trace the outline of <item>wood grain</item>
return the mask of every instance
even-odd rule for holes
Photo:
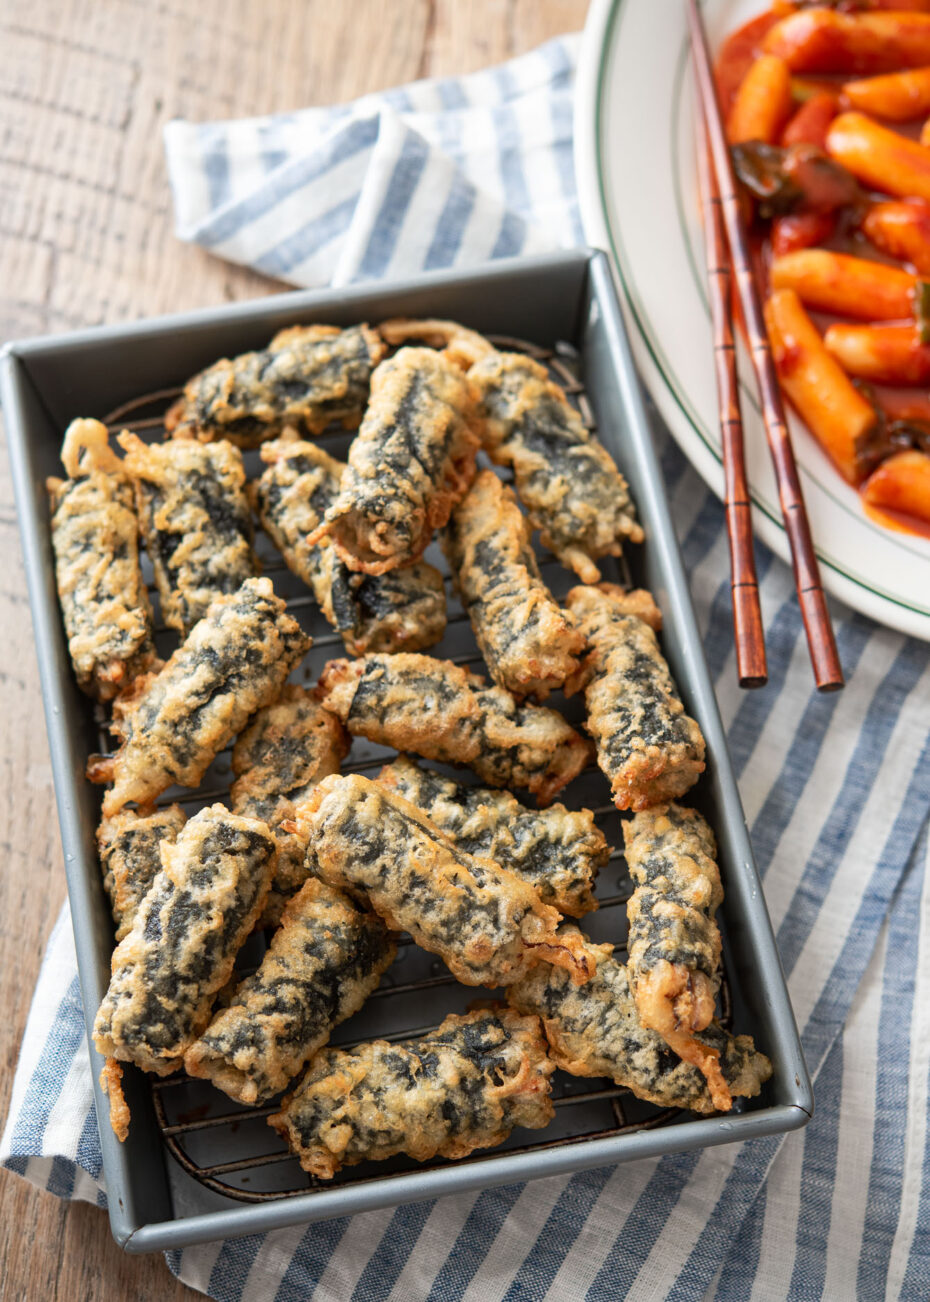
[[[200,120],[251,115],[334,102],[423,76],[464,73],[524,51],[557,34],[582,28],[588,0],[198,0],[3,0],[0,17],[0,341],[245,298],[279,289],[280,285],[175,240],[160,130],[174,116]],[[0,624],[6,633],[0,646],[0,978],[4,1015],[0,1029],[0,1118],[6,1115],[15,1063],[44,946],[65,894],[64,878],[28,607],[5,445],[0,445]],[[166,1302],[201,1296],[173,1280],[161,1257],[129,1258],[112,1243],[106,1216],[88,1205],[63,1203],[0,1171],[0,1299]]]

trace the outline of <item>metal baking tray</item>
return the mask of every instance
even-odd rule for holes
[[[603,253],[582,249],[535,258],[502,261],[473,272],[428,274],[400,284],[283,294],[257,301],[8,345],[0,357],[0,395],[9,439],[88,1034],[108,980],[113,931],[94,848],[101,793],[83,779],[84,760],[101,746],[99,709],[78,691],[72,674],[55,589],[45,478],[58,473],[62,432],[74,415],[93,416],[157,437],[162,411],[187,377],[214,359],[262,346],[278,328],[297,322],[374,322],[396,315],[448,317],[513,342],[545,360],[620,464],[631,486],[646,533],[645,545],[629,548],[628,569],[607,576],[649,587],[664,613],[663,646],[689,712],[699,720],[708,745],[708,769],[688,798],[704,810],[717,835],[726,897],[721,913],[726,976],[721,1013],[771,1057],[775,1073],[760,1095],[725,1116],[703,1118],[644,1105],[610,1083],[556,1075],[557,1118],[544,1132],[517,1131],[505,1145],[458,1162],[434,1161],[423,1168],[403,1158],[351,1168],[328,1185],[304,1175],[262,1119],[269,1109],[243,1109],[207,1085],[180,1077],[154,1083],[133,1069],[124,1074],[133,1125],[123,1146],[110,1131],[106,1099],[96,1095],[112,1231],[128,1252],[163,1250],[564,1172],[779,1133],[802,1127],[812,1114],[812,1093],[766,909],[611,274]],[[407,943],[376,996],[333,1036],[334,1043],[415,1033],[486,993],[457,986],[439,962]],[[566,804],[595,806],[614,852],[597,888],[602,907],[581,924],[596,939],[625,943],[628,882],[618,821],[604,778],[589,770],[564,793]],[[342,646],[266,541],[266,572],[317,640],[297,678],[308,683]],[[434,652],[481,666],[467,621],[451,598],[449,634]],[[181,793],[191,811],[228,787],[228,757],[220,756],[197,793]],[[391,753],[357,740],[346,764],[369,772]],[[543,555],[546,577],[563,593],[573,579]],[[329,450],[344,456],[348,436],[332,432]],[[249,942],[242,960],[259,961],[261,937]],[[101,1060],[89,1040],[96,1089]],[[171,649],[170,635],[159,635],[160,651]]]

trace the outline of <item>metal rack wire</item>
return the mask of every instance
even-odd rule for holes
[[[211,1192],[241,1202],[256,1203],[297,1196],[325,1185],[302,1171],[279,1137],[264,1123],[278,1106],[246,1107],[236,1104],[206,1082],[180,1074],[150,1081],[155,1117],[168,1153],[185,1173]],[[334,1033],[332,1045],[348,1047],[370,1038],[401,1040],[430,1031],[447,1012],[460,1011],[486,993],[460,986],[440,961],[418,950],[405,935],[400,940],[397,960],[362,1010]],[[688,1114],[643,1103],[610,1081],[580,1080],[558,1071],[552,1091],[557,1115],[541,1139],[527,1140],[528,1132],[517,1132],[502,1146],[463,1160],[476,1164],[503,1152],[526,1153],[688,1121]],[[594,940],[614,942],[619,956],[625,954],[626,904],[632,891],[621,848],[620,817],[610,799],[606,780],[593,768],[580,776],[561,796],[567,805],[592,809],[613,848],[597,887],[599,909],[583,921]],[[325,623],[315,601],[261,533],[255,543],[263,568],[290,609],[312,635],[315,643],[299,673],[306,684],[314,682],[327,658],[343,655],[341,638]],[[575,349],[564,343],[548,349],[521,340],[491,336],[496,346],[525,353],[545,364],[576,405],[587,428],[594,428],[593,414],[579,377]],[[162,437],[164,413],[181,390],[171,389],[145,395],[122,405],[103,418],[112,435],[125,428],[150,439]],[[426,554],[445,574],[450,617],[444,640],[429,653],[480,669],[482,664],[467,618],[455,596],[444,560],[436,547]],[[160,801],[196,808],[228,797],[231,775],[228,751],[214,762],[197,791],[172,789]],[[430,1169],[448,1164],[440,1159],[423,1165],[402,1157],[379,1163],[365,1163],[342,1171],[326,1185],[377,1181],[407,1170]],[[395,753],[356,738],[342,770],[362,772],[381,768]],[[540,566],[558,597],[572,580],[549,553],[540,552]],[[253,937],[240,957],[238,972],[243,976],[259,962],[264,939]],[[350,437],[342,430],[328,430],[318,437],[343,457]],[[175,646],[177,637],[156,620],[156,640],[163,655]],[[615,580],[629,586],[632,580],[625,561],[604,563]],[[721,989],[719,1017],[725,1027],[730,1023],[730,995],[725,977]],[[102,709],[98,716],[101,752],[109,748],[106,719]],[[248,474],[261,473],[258,452],[244,453]],[[579,718],[578,702],[558,702],[569,718]],[[423,1024],[424,1011],[436,1014],[433,1021]],[[149,583],[154,606],[158,610],[157,594]]]

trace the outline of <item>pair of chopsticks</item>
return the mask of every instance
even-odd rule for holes
[[[844,680],[813,544],[774,362],[771,354],[716,89],[708,44],[697,0],[686,0],[700,109],[697,150],[713,328],[725,481],[725,509],[731,560],[731,584],[738,677],[741,687],[761,687],[767,680],[765,646],[754,557],[749,493],[746,475],[735,349],[730,310],[731,260],[748,338],[794,571],[795,582],[817,689],[827,691],[842,688]]]

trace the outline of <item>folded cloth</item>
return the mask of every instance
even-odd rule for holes
[[[572,162],[572,90],[577,38],[568,36],[501,66],[466,77],[424,81],[342,105],[248,120],[199,125],[175,120],[165,128],[165,142],[179,238],[199,243],[215,254],[300,286],[339,285],[380,277],[400,278],[426,270],[473,264],[487,259],[546,251],[582,241]]]
[[[744,693],[735,686],[726,540],[721,507],[657,426],[670,497],[774,927],[817,1094],[818,1111],[808,1129],[795,1135],[623,1165],[168,1253],[168,1265],[183,1281],[223,1301],[469,1299],[736,1299],[930,1297],[930,1158],[925,1121],[930,1045],[930,901],[926,826],[930,795],[930,650],[832,603],[847,688],[830,697],[814,694],[790,570],[758,547],[771,682],[762,692]],[[166,139],[180,234],[219,253],[301,284],[398,274],[576,241],[579,235],[571,168],[571,80],[576,43],[565,40],[475,77],[426,82],[336,109],[202,127],[172,123]],[[61,1196],[105,1202],[68,913],[53,931],[29,1021],[0,1152],[3,1164]]]

